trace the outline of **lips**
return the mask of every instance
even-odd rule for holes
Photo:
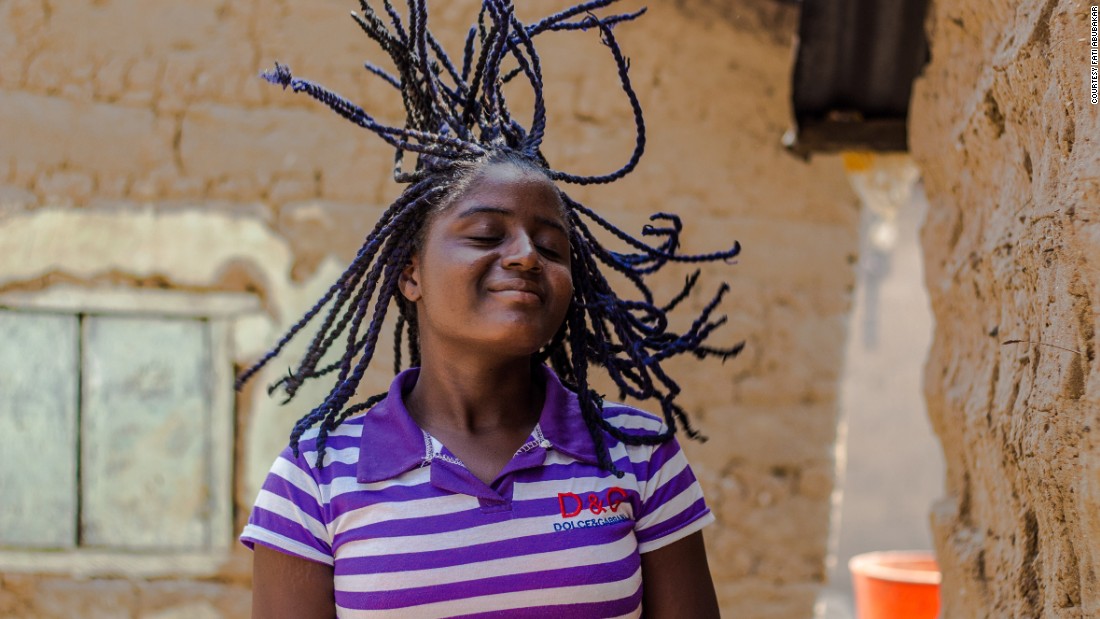
[[[490,292],[512,292],[527,293],[535,296],[541,302],[544,296],[542,289],[538,284],[530,281],[517,279],[499,282],[495,282],[487,287]]]

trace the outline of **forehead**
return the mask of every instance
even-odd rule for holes
[[[451,211],[461,211],[463,207],[475,205],[489,206],[513,210],[531,210],[540,211],[544,215],[552,214],[564,221],[565,209],[557,188],[544,174],[509,163],[500,163],[487,166],[478,172],[471,180],[463,192],[454,199]]]

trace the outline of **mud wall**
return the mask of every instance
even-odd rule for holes
[[[1100,365],[1096,361],[1096,336],[1100,307],[1100,108],[1089,103],[1089,5],[1097,3],[1057,0],[990,3],[973,0],[934,1],[929,21],[932,61],[916,84],[910,127],[913,154],[922,169],[930,207],[923,235],[926,275],[937,326],[925,376],[929,413],[945,450],[947,495],[934,508],[932,519],[936,547],[944,573],[944,608],[946,617],[1092,617],[1100,612],[1100,442]]]

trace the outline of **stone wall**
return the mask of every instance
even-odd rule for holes
[[[56,286],[246,293],[257,297],[262,311],[232,323],[233,362],[241,367],[257,357],[319,296],[357,249],[372,220],[399,190],[388,178],[391,152],[308,99],[265,85],[254,76],[276,60],[346,95],[384,119],[400,120],[397,98],[358,68],[363,59],[383,61],[345,14],[355,5],[333,0],[319,2],[76,0],[63,5],[39,0],[0,0],[0,201],[0,293],[38,293]],[[822,156],[808,164],[786,155],[779,142],[789,120],[789,76],[796,9],[768,0],[729,3],[685,0],[650,4],[649,15],[618,30],[649,125],[647,153],[635,174],[613,186],[570,191],[626,229],[638,231],[651,212],[669,210],[686,214],[687,251],[713,251],[740,239],[745,249],[738,266],[709,268],[690,306],[699,309],[722,279],[733,285],[724,310],[731,318],[719,341],[748,341],[744,355],[726,363],[677,362],[686,406],[711,441],[686,445],[719,522],[706,531],[713,573],[726,616],[788,619],[807,617],[824,578],[837,391],[856,251],[858,210],[838,160]],[[155,578],[134,573],[73,578],[70,571],[33,568],[0,573],[0,615],[14,617],[247,617],[250,554],[236,545],[214,570],[187,576],[166,564]],[[551,112],[546,153],[557,168],[597,174],[629,154],[633,132],[623,94],[608,84],[614,67],[593,32],[550,35],[540,42]],[[235,524],[239,530],[264,474],[303,407],[321,395],[304,389],[293,407],[280,408],[258,388],[281,375],[282,360],[237,397]],[[460,42],[473,2],[436,2],[431,22],[452,50]],[[366,381],[375,391],[389,381],[384,355]],[[666,273],[656,291],[670,296],[688,271]],[[540,14],[566,2],[539,3]]]
[[[1093,617],[1100,614],[1100,425],[1100,365],[1096,359],[1100,296],[1100,108],[1089,103],[1089,5],[1097,2],[1057,0],[988,3],[981,0],[935,0],[930,17],[931,63],[916,84],[910,126],[913,153],[922,169],[931,207],[923,234],[927,280],[937,325],[925,377],[929,412],[947,457],[946,495],[931,514],[935,541],[944,574],[944,608],[946,617]]]

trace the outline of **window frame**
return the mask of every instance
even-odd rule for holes
[[[235,479],[233,458],[235,442],[234,341],[237,320],[263,313],[260,299],[253,294],[217,291],[197,292],[166,289],[85,287],[61,284],[40,290],[0,293],[0,309],[42,314],[88,315],[195,319],[206,321],[210,360],[210,428],[207,436],[210,448],[210,546],[202,550],[181,551],[161,550],[146,552],[95,548],[29,549],[0,548],[0,571],[66,573],[79,577],[102,576],[160,577],[171,576],[203,576],[215,574],[228,559],[235,540],[233,516]]]

